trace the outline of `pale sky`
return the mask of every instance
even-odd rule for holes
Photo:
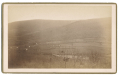
[[[80,20],[87,19],[100,18],[111,17],[112,11],[111,5],[102,5],[104,4],[100,5],[102,4],[98,5],[88,5],[72,4],[38,4],[40,5],[36,4],[31,4],[33,5],[29,4],[25,5],[26,4],[22,5],[24,4],[20,5],[22,4],[16,4],[14,5],[9,5],[8,8],[8,22],[11,23],[9,22],[19,21],[26,20],[39,19],[54,20]]]

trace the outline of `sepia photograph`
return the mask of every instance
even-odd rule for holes
[[[65,73],[116,73],[116,18],[116,4],[114,3],[59,3],[5,3],[2,5],[3,11],[2,9],[3,29],[3,49],[2,54],[3,58],[2,61],[3,67],[3,72],[10,73]]]

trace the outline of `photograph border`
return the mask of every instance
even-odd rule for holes
[[[20,74],[116,74],[117,72],[117,4],[115,3],[109,2],[111,3],[104,3],[106,2],[102,3],[91,3],[93,2],[89,3],[87,3],[83,2],[85,3],[81,2],[19,2],[21,3],[17,2],[4,2],[6,3],[2,3],[2,8],[1,6],[2,10],[2,15],[1,13],[2,17],[1,16],[2,20],[1,23],[2,21],[2,26],[1,24],[2,28],[1,26],[2,29],[1,30],[2,34],[1,39],[2,37],[1,43],[2,41],[2,47],[1,45],[2,50],[1,54],[2,58],[1,57],[2,64],[1,62],[2,68],[1,66],[2,70],[1,68],[2,72],[3,73],[7,73]],[[4,59],[3,52],[4,49],[3,48],[4,43],[3,38],[4,40],[3,34],[4,36],[4,29],[3,31],[4,25],[4,21],[3,23],[4,19],[4,16],[3,18],[4,12],[4,10],[3,9],[5,4],[115,4],[116,6],[116,13],[115,11],[116,19],[116,72],[112,73],[108,72],[110,73],[105,73],[101,72],[97,73],[98,72],[91,72],[93,73],[89,72],[90,73],[86,72],[87,73],[83,72],[4,72],[3,69],[3,63],[4,65],[3,60]]]

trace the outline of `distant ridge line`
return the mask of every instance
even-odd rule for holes
[[[8,22],[8,24],[18,22],[31,21],[35,20],[33,21],[37,20],[48,21],[79,21],[86,20],[97,19],[101,19],[110,18],[112,17],[105,17],[103,18],[97,18],[85,19],[73,20],[59,20],[47,19],[36,19],[24,20],[14,21],[12,22]]]

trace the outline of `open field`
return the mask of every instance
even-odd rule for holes
[[[91,47],[91,43],[83,46],[82,47],[83,43],[81,44],[82,45],[78,44],[78,47],[74,42],[72,47],[69,43],[61,45],[60,43],[60,47],[59,44],[55,44],[51,45],[43,44],[45,46],[42,46],[42,44],[31,45],[27,47],[19,46],[9,47],[9,68],[111,68],[111,48],[107,46],[104,46],[106,47],[100,45],[96,46],[96,43],[92,43],[92,45]]]

